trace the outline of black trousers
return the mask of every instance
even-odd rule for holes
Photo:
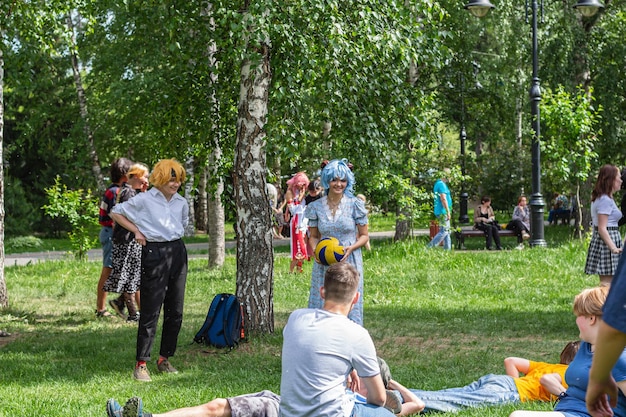
[[[152,347],[154,341],[161,308],[163,305],[164,315],[160,351],[160,355],[167,357],[173,356],[176,350],[178,335],[182,325],[184,298],[188,261],[186,247],[181,239],[170,242],[148,242],[142,249],[141,306],[137,337],[137,348],[136,357],[137,361],[149,361]]]
[[[517,219],[513,219],[515,220],[511,220],[508,224],[506,228],[512,230],[517,236],[518,243],[522,243],[523,241],[522,234],[523,230],[530,234],[530,230],[527,229],[524,225],[521,220]]]
[[[501,246],[499,232],[498,233],[499,228],[496,224],[488,223],[477,223],[476,228],[485,232],[486,240],[486,245],[487,249],[491,249],[492,245],[492,241],[495,241],[496,246],[498,249],[502,247]]]

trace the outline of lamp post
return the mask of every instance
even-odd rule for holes
[[[532,64],[533,68],[531,86],[529,92],[531,110],[533,135],[532,142],[532,194],[530,199],[531,213],[531,239],[529,243],[532,246],[547,246],[544,236],[544,209],[545,203],[541,191],[540,135],[540,106],[541,96],[540,81],[538,75],[538,55],[537,24],[538,0],[530,0],[531,5],[532,51]],[[483,17],[495,6],[487,0],[471,0],[464,7],[477,17]],[[599,9],[605,7],[597,0],[579,0],[573,7],[581,12],[585,18],[594,15]],[[525,5],[528,9],[528,0]]]

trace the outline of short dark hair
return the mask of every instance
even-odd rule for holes
[[[330,266],[325,273],[324,282],[324,299],[342,303],[350,303],[354,297],[357,290],[360,278],[360,274],[354,266],[346,262],[339,262]]]
[[[129,159],[123,157],[115,160],[111,165],[110,170],[110,174],[111,182],[116,183],[121,181],[122,177],[126,176],[128,172],[133,164]]]
[[[309,191],[315,191],[320,188],[321,188],[321,184],[319,180],[314,180],[309,183],[308,188]]]

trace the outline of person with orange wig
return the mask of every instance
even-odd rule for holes
[[[174,355],[180,330],[182,325],[184,296],[186,283],[188,256],[182,238],[189,219],[189,207],[187,201],[177,192],[187,176],[184,169],[174,158],[158,161],[150,177],[151,189],[115,206],[111,216],[116,223],[135,235],[135,240],[142,246],[141,261],[142,268],[141,281],[141,309],[137,337],[136,364],[133,374],[134,379],[141,381],[151,381],[147,366],[155,338],[161,307],[164,311],[162,334],[157,368],[159,372],[170,373],[179,372],[169,363],[169,358]]]

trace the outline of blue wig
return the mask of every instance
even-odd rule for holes
[[[323,169],[321,173],[321,183],[327,194],[332,180],[336,178],[347,181],[345,192],[349,197],[353,197],[353,189],[355,182],[355,177],[348,165],[347,159],[336,160],[338,159],[329,162]]]

